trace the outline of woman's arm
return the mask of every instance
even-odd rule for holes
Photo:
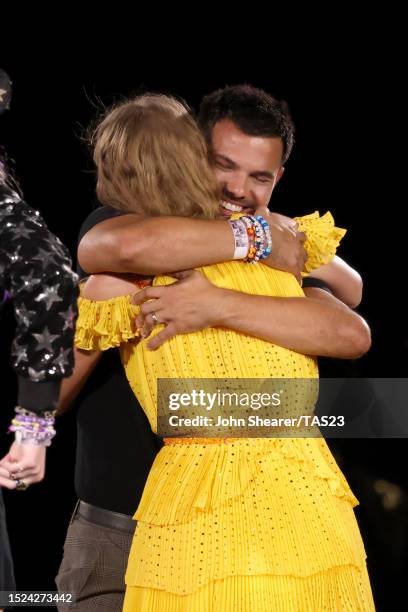
[[[360,303],[362,298],[363,282],[360,274],[338,256],[335,256],[333,260],[328,264],[321,266],[313,271],[310,276],[321,280],[327,283],[337,298],[351,308],[356,309]]]
[[[62,384],[57,414],[61,414],[67,411],[72,403],[76,398],[96,366],[102,355],[101,351],[86,351],[75,348],[75,365],[73,373],[69,378],[65,379]],[[82,292],[82,297],[96,301],[105,300],[124,295],[133,294],[138,289],[132,281],[127,278],[118,276],[101,274],[101,275],[90,276],[83,285]]]
[[[61,388],[57,411],[58,416],[62,414],[68,410],[77,397],[103,354],[99,351],[85,351],[75,348],[74,351],[75,364],[73,373],[69,378],[65,378],[62,383]]]
[[[82,297],[96,301],[100,301],[135,293],[139,289],[135,283],[135,276],[124,274],[123,275],[117,274],[98,274],[89,276],[88,278],[82,287]]]

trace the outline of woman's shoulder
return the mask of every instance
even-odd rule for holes
[[[89,277],[81,289],[81,296],[78,301],[79,311],[76,327],[75,346],[83,350],[106,350],[120,345],[138,337],[139,333],[135,317],[140,313],[140,307],[131,303],[131,297],[139,288],[137,284],[137,277],[125,279],[109,274],[99,274]]]

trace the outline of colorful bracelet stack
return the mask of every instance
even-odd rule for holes
[[[17,406],[15,409],[16,415],[9,428],[9,432],[14,432],[16,441],[20,444],[28,444],[38,446],[50,446],[52,440],[56,433],[54,428],[55,420],[55,411],[51,412],[46,412],[39,414],[27,410]]]
[[[270,255],[272,248],[272,239],[270,229],[266,220],[260,215],[254,216],[246,215],[234,220],[229,221],[233,231],[235,243],[234,259],[244,259],[249,263],[256,263],[261,260],[265,259]]]
[[[247,263],[256,263],[259,261],[267,258],[271,252],[272,248],[272,241],[270,229],[268,224],[262,216],[258,215],[259,216],[244,216],[240,219],[245,223],[249,237],[250,245],[246,259]]]

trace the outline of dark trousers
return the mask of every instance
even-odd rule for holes
[[[6,521],[5,510],[1,488],[0,489],[0,591],[11,591],[16,590],[13,565],[9,541],[6,526]]]
[[[70,522],[64,546],[63,558],[56,580],[58,592],[72,593],[77,601],[70,609],[80,612],[118,612],[122,611],[125,589],[124,579],[128,558],[133,537],[133,533],[104,525],[97,524],[78,515],[78,503]],[[101,511],[106,513],[109,519],[108,511]],[[61,611],[68,610],[65,606]]]

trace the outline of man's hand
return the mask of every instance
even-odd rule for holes
[[[11,445],[9,452],[0,462],[0,485],[9,489],[15,489],[18,480],[23,480],[26,485],[28,485],[39,482],[44,479],[45,469],[46,447],[26,444],[22,445],[15,442]]]
[[[254,214],[263,216],[268,223],[271,231],[272,241],[272,251],[269,257],[261,262],[262,263],[274,268],[289,272],[295,275],[300,283],[301,278],[301,273],[304,269],[307,258],[307,254],[304,247],[304,243],[306,240],[306,234],[298,231],[298,224],[293,219],[277,213],[272,213],[266,208],[258,208]]]
[[[152,313],[157,318],[156,322],[166,324],[165,328],[158,333],[148,344],[149,350],[155,350],[166,341],[181,333],[189,333],[218,325],[222,318],[222,300],[220,300],[223,290],[215,286],[198,271],[190,270],[182,272],[170,274],[179,280],[172,285],[163,287],[149,287],[135,294],[132,299],[133,304],[141,305],[141,313],[136,320],[138,326],[141,330],[142,337],[148,337],[155,323]]]
[[[354,359],[367,352],[371,344],[370,330],[363,319],[334,297],[320,289],[306,289],[307,297],[274,297],[251,295],[214,286],[197,271],[178,273],[179,282],[169,286],[147,288],[134,295],[133,302],[141,305],[141,314],[137,319],[138,326],[143,328],[144,336],[148,335],[155,323],[168,324],[148,343],[148,348],[156,349],[167,340],[180,333],[187,333],[210,327],[220,326],[240,332],[306,355]]]

